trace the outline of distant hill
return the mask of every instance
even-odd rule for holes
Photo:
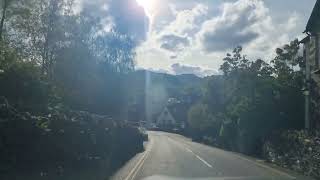
[[[133,87],[137,85],[139,86],[137,88],[145,87],[147,85],[150,89],[151,88],[155,86],[161,86],[166,89],[169,93],[170,95],[174,95],[176,90],[180,91],[185,88],[192,87],[198,87],[200,86],[202,82],[202,78],[196,76],[192,74],[177,75],[173,75],[143,70],[139,70],[128,74],[128,80],[132,83]],[[141,86],[141,85],[145,85],[145,86]]]
[[[138,71],[132,72],[127,75],[126,82],[127,92],[130,104],[129,109],[136,115],[131,115],[131,118],[138,120],[144,119],[149,120],[153,119],[155,115],[159,113],[167,104],[169,98],[173,98],[178,100],[178,101],[186,104],[190,104],[197,100],[200,96],[201,92],[201,86],[203,82],[204,84],[204,79],[191,74],[179,75],[173,75],[153,72],[145,70],[140,70]]]

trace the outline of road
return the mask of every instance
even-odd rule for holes
[[[184,179],[197,180],[248,180],[261,180],[278,179],[282,180],[299,179],[304,179],[291,172],[280,170],[265,163],[259,160],[241,155],[236,153],[226,151],[201,144],[193,142],[189,139],[179,135],[161,132],[148,132],[149,140],[145,152],[139,154],[131,160],[110,179],[113,180],[180,180]]]

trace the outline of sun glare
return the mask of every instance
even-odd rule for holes
[[[150,14],[153,10],[154,6],[155,5],[154,0],[136,0],[139,5],[143,7],[146,12]]]

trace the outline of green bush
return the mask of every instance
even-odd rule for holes
[[[40,173],[44,173],[51,178],[57,176],[61,179],[68,178],[71,173],[78,172],[79,177],[84,172],[88,172],[93,171],[92,174],[100,174],[100,178],[104,178],[108,176],[135,154],[143,150],[143,136],[138,129],[130,127],[123,123],[111,119],[105,116],[101,116],[79,111],[51,109],[49,114],[45,116],[34,116],[29,113],[22,113],[9,106],[7,102],[3,101],[0,105],[0,172],[7,173],[9,177],[20,175],[26,173],[42,175]],[[23,177],[15,177],[19,179]]]
[[[48,83],[42,80],[41,75],[40,68],[35,64],[31,62],[16,62],[13,60],[5,64],[7,65],[0,66],[1,71],[0,74],[0,82],[1,86],[0,91],[0,96],[6,97],[11,103],[15,107],[21,111],[29,111],[38,113],[45,111],[49,100],[49,96],[50,92]]]
[[[283,167],[292,169],[296,171],[300,172],[306,175],[315,177],[316,178],[320,178],[320,132],[318,131],[313,132],[303,131],[295,131],[286,131],[274,133],[273,135],[268,138],[263,147],[264,156],[268,161],[276,164]]]

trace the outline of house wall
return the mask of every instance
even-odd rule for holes
[[[176,123],[175,119],[173,117],[170,112],[166,109],[160,114],[160,115],[157,120],[157,125],[160,126],[175,125]]]
[[[311,76],[315,84],[312,93],[313,96],[311,97],[312,109],[312,117],[311,117],[313,120],[315,128],[320,129],[320,72],[319,74],[320,66],[320,32],[318,33],[317,34],[315,39],[316,43],[316,56],[315,71],[318,70],[318,72],[314,73],[312,73],[312,76]]]
[[[306,95],[306,119],[310,118],[311,122],[311,127],[316,128],[320,128],[320,76],[319,72],[320,68],[320,33],[317,33],[310,36],[310,40],[309,41],[305,43],[305,47],[306,69],[306,81],[308,85],[309,93],[304,95]]]
[[[316,43],[318,38],[316,37],[318,36],[310,36],[310,40],[305,44],[307,56],[307,60],[306,62],[308,67],[309,65],[311,72],[313,72],[317,66],[318,62],[317,64],[317,55],[316,51],[317,47],[317,43]]]

